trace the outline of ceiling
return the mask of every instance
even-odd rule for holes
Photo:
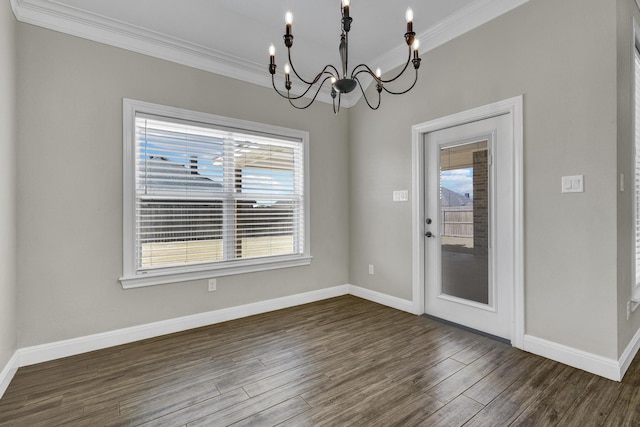
[[[340,0],[59,0],[10,0],[18,20],[246,81],[270,87],[268,47],[271,42],[276,46],[276,62],[282,71],[286,51],[282,40],[285,12],[292,11],[294,43],[292,57],[297,70],[310,78],[328,63],[339,65],[338,47],[340,34]],[[414,30],[420,39],[422,54],[528,1],[523,0],[352,0],[350,10],[353,21],[349,39],[349,64],[367,63],[372,69],[380,67],[384,73],[406,61],[407,47],[403,37],[406,30],[405,11],[410,6],[414,12]],[[328,94],[322,94],[320,99],[329,102]],[[347,101],[347,107],[356,103],[355,98]]]

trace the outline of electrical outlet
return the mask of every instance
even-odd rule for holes
[[[374,266],[371,264],[369,264],[368,269],[368,273],[371,275],[375,274],[374,273]]]
[[[208,291],[211,292],[216,291],[217,289],[217,280],[214,278],[208,280]]]

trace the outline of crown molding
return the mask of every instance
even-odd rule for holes
[[[26,23],[142,54],[265,87],[272,87],[271,79],[264,64],[256,64],[231,55],[180,39],[71,7],[49,0],[11,0],[11,4],[17,20]],[[320,93],[317,100],[332,103],[328,90],[326,94]],[[300,94],[293,87],[292,93]]]
[[[420,42],[420,50],[421,54],[428,52],[520,6],[530,0],[479,0],[461,9],[437,24],[416,35]],[[400,44],[394,49],[381,56],[374,62],[380,65],[382,72],[389,71],[406,61],[407,55],[407,44]]]
[[[18,21],[34,25],[165,60],[221,75],[265,87],[272,87],[271,79],[264,64],[257,64],[210,48],[82,10],[71,7],[52,0],[10,0],[13,11]],[[478,0],[418,35],[421,42],[421,52],[425,53],[529,1],[530,0]],[[380,57],[376,62],[385,73],[404,63],[406,59],[406,45],[401,45]],[[342,100],[342,106],[348,108],[356,105],[362,95],[354,93]],[[320,92],[317,100],[331,104],[332,100],[328,89]],[[295,85],[291,92],[299,96],[301,90],[296,91],[296,86],[301,89],[301,85]],[[362,82],[365,90],[372,81]]]

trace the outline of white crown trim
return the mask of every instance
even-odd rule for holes
[[[257,64],[210,48],[102,16],[64,5],[53,0],[10,0],[15,16],[19,21],[154,57],[265,87],[272,87],[266,64]],[[525,3],[530,0],[478,0],[418,35],[421,42],[421,53],[427,52]],[[384,73],[402,64],[406,59],[406,45],[401,45],[380,57],[376,62]],[[342,106],[348,108],[354,106],[360,99],[362,95],[357,92],[342,99]],[[320,92],[317,100],[331,104],[332,100],[328,89]],[[292,93],[299,94],[296,90],[295,84]],[[368,87],[367,82],[363,82],[364,89]]]
[[[437,24],[416,35],[420,42],[420,50],[421,54],[432,50],[514,9],[530,0],[478,0],[456,12]],[[389,71],[406,61],[407,55],[407,44],[401,44],[394,49],[379,57],[374,63],[380,64],[382,72]]]

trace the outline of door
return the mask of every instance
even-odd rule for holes
[[[513,220],[513,174],[512,122],[506,114],[428,133],[424,136],[425,170],[425,310],[427,314],[509,340],[512,334],[514,249],[512,244]]]

